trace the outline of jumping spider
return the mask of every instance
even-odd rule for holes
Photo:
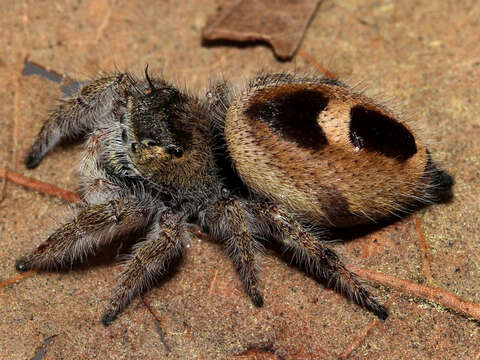
[[[82,203],[77,214],[54,232],[32,252],[16,261],[17,271],[63,267],[84,259],[98,248],[125,234],[142,231],[146,238],[135,246],[102,318],[104,324],[109,325],[122,309],[164,275],[167,265],[182,252],[190,236],[190,224],[198,224],[213,240],[222,244],[238,269],[249,297],[256,306],[264,305],[258,278],[258,256],[263,239],[274,239],[291,252],[316,277],[327,280],[350,298],[385,320],[388,314],[332,250],[321,241],[328,237],[320,229],[353,225],[377,219],[406,210],[417,201],[430,202],[440,199],[453,185],[452,177],[435,167],[427,150],[414,134],[387,109],[336,80],[290,74],[260,74],[243,89],[235,91],[225,82],[216,83],[202,100],[179,90],[162,79],[151,79],[146,69],[144,81],[137,79],[128,73],[115,74],[92,81],[72,97],[62,102],[50,113],[25,161],[27,168],[34,168],[57,143],[87,135],[88,139],[80,170]]]

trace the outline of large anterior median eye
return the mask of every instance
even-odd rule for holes
[[[357,104],[350,109],[350,128],[349,135],[350,141],[355,148],[379,153],[387,157],[395,158],[401,161],[405,161],[416,153],[417,149],[414,137],[410,131],[402,124],[396,120],[379,112]]]
[[[180,146],[173,144],[169,144],[165,149],[166,152],[176,157],[176,158],[180,158],[183,154],[183,150]]]

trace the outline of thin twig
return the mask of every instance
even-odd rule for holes
[[[347,359],[365,340],[375,327],[382,323],[380,321],[377,317],[369,323],[355,339],[338,357],[340,359]],[[389,308],[393,298],[391,296],[385,305],[388,309]]]
[[[347,359],[354,351],[356,349],[360,346],[372,330],[379,324],[379,320],[377,319],[373,319],[369,324],[349,346],[338,356],[338,359]]]
[[[208,305],[213,294],[215,285],[218,273],[218,267],[215,272],[214,276],[210,285],[207,300],[207,305]]]
[[[332,79],[336,79],[337,77],[336,75],[328,70],[323,66],[315,60],[306,52],[301,49],[299,49],[297,53],[299,55],[303,57],[316,68],[322,72],[326,77]]]
[[[96,34],[94,39],[94,43],[97,44],[101,38],[104,33],[104,32],[110,21],[112,13],[112,9],[110,4],[108,4],[108,8],[103,19],[101,23],[97,29]]]
[[[33,360],[42,360],[46,353],[47,347],[54,339],[54,338],[58,336],[58,334],[55,334],[43,340],[42,346],[32,359]]]
[[[2,282],[0,282],[0,289],[12,284],[31,275],[36,271],[34,270],[30,270],[13,277]]]
[[[24,0],[22,6],[23,4],[23,15],[22,19],[23,25],[23,30],[25,34],[26,43],[25,50],[28,54],[28,50],[30,49],[31,39],[29,28],[28,6],[28,4],[26,0]]]
[[[233,354],[234,359],[262,359],[266,358],[271,359],[279,359],[277,360],[284,359],[275,353],[274,344],[270,343],[266,343],[264,344],[260,344],[252,346],[238,354]]]
[[[11,149],[11,160],[13,164],[10,167],[14,169],[16,168],[18,160],[17,157],[18,139],[19,107],[20,89],[20,85],[21,69],[15,76],[14,84],[13,105],[13,118],[11,144],[10,143]],[[26,56],[22,56],[22,60],[25,60]],[[23,68],[24,61],[21,61],[22,66]]]
[[[414,216],[416,231],[417,231],[419,246],[421,251],[422,257],[422,269],[427,282],[427,283],[432,284],[434,283],[431,272],[427,242],[426,242],[420,218],[416,215]]]
[[[480,321],[480,305],[462,298],[452,293],[436,287],[428,287],[402,279],[369,270],[352,265],[347,267],[361,278],[397,290],[404,294],[431,301],[439,304]]]
[[[142,302],[153,317],[154,317],[155,321],[156,331],[160,338],[160,340],[164,346],[167,352],[170,352],[171,350],[169,346],[166,342],[164,338],[164,333],[161,327],[161,323],[159,315],[153,309],[150,305],[145,299],[143,295],[141,297]]]
[[[7,180],[19,185],[20,185],[47,195],[54,196],[66,201],[71,202],[77,202],[81,200],[81,198],[79,194],[66,190],[62,189],[58,187],[32,178],[26,177],[18,173],[8,170],[0,169],[0,178],[6,178]]]
[[[5,200],[6,196],[7,181],[7,177],[5,175],[2,179],[1,185],[0,196],[0,204]],[[8,173],[8,169],[5,165],[5,172]],[[5,163],[6,165],[6,160]]]

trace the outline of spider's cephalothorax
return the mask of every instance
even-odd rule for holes
[[[189,238],[190,223],[198,224],[214,240],[222,244],[236,265],[251,299],[257,307],[263,304],[258,278],[257,256],[264,238],[274,239],[287,249],[316,277],[329,280],[340,290],[384,320],[388,313],[362,285],[355,275],[346,268],[336,254],[322,242],[328,236],[318,229],[353,225],[408,210],[417,203],[438,201],[450,191],[453,181],[448,174],[436,168],[427,150],[406,125],[402,123],[387,109],[335,80],[286,74],[263,74],[251,81],[244,90],[232,91],[227,83],[215,84],[202,100],[181,91],[162,80],[151,79],[145,71],[145,80],[139,81],[127,73],[103,77],[88,84],[74,96],[58,105],[44,125],[26,160],[26,165],[32,169],[59,142],[88,134],[86,149],[80,169],[83,201],[75,217],[60,227],[32,252],[16,261],[18,271],[62,267],[83,259],[98,247],[131,232],[144,232],[144,240],[134,248],[102,319],[107,326],[131,300],[163,276],[170,261],[180,255]]]

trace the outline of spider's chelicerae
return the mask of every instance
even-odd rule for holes
[[[258,257],[263,239],[276,240],[316,277],[327,280],[353,300],[385,319],[388,313],[363,286],[357,278],[322,240],[328,239],[326,228],[355,225],[406,211],[419,202],[433,202],[441,199],[450,191],[453,181],[448,174],[436,168],[427,149],[408,127],[397,119],[391,111],[338,81],[319,77],[283,73],[258,75],[243,88],[234,90],[225,82],[217,83],[200,99],[176,88],[161,79],[151,79],[145,70],[145,79],[140,80],[127,73],[106,76],[93,81],[53,109],[26,159],[26,166],[33,169],[57,143],[88,135],[88,141],[80,169],[82,202],[77,214],[54,232],[32,252],[17,261],[16,268],[20,271],[68,266],[122,235],[134,232],[144,232],[143,238],[133,249],[102,318],[107,326],[129,302],[163,276],[169,263],[182,252],[190,237],[190,224],[197,224],[215,241],[222,243],[236,266],[249,296],[255,305],[262,306],[263,301],[258,278]]]

